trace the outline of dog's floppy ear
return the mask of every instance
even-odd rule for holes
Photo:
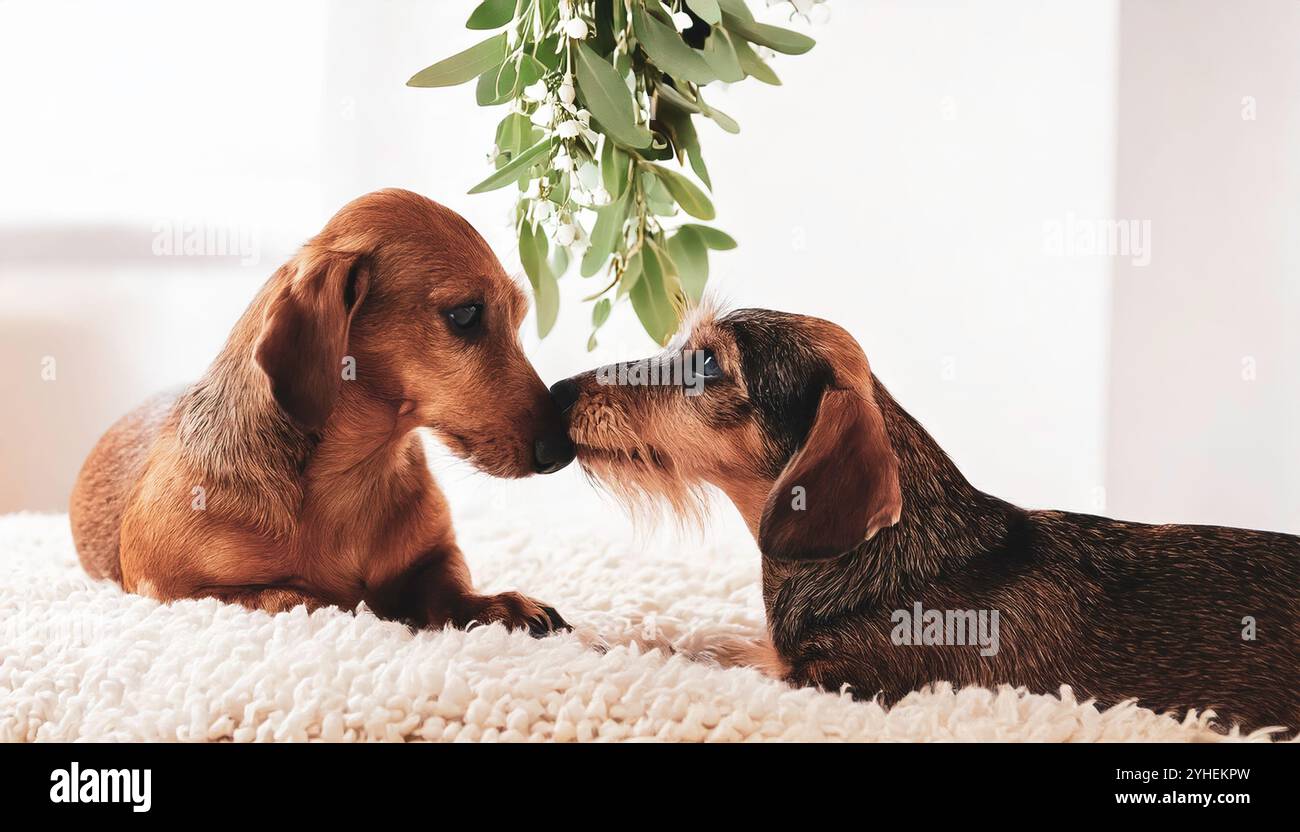
[[[870,372],[851,386],[841,387],[832,381],[823,392],[814,422],[801,449],[791,458],[767,498],[760,524],[759,543],[762,555],[783,560],[818,560],[840,556],[899,520],[902,507],[898,461],[872,390]]]
[[[309,244],[286,268],[292,272],[287,283],[269,305],[255,352],[256,361],[268,377],[275,400],[298,423],[311,431],[322,427],[333,407],[341,386],[342,368],[352,318],[367,291],[369,274],[367,258],[360,254],[317,250]]]

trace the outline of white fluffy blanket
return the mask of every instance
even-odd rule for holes
[[[482,589],[518,589],[557,606],[578,631],[538,641],[495,625],[472,630],[413,633],[368,612],[302,611],[273,616],[207,600],[163,605],[87,579],[78,566],[64,515],[11,515],[0,518],[0,740],[631,740],[851,739],[856,740],[1220,740],[1203,715],[1178,721],[1128,704],[1102,712],[1062,691],[1058,696],[947,687],[912,694],[890,710],[843,695],[789,687],[746,668],[723,669],[691,658],[719,637],[760,634],[763,622],[756,551],[734,522],[720,542],[634,537],[622,516],[591,493],[572,471],[541,484],[452,489],[459,537]]]

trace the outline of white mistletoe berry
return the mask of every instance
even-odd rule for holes
[[[693,21],[690,15],[685,12],[680,11],[675,13],[671,16],[674,25],[678,32],[685,32],[693,26]]]
[[[553,108],[548,102],[540,106],[535,110],[530,119],[533,124],[543,127],[549,127],[553,119]]]
[[[523,96],[526,100],[534,102],[539,102],[546,99],[548,94],[547,88],[544,82],[540,80],[524,88],[523,92]]]
[[[558,171],[565,172],[574,170],[574,161],[567,153],[562,146],[559,152],[555,155],[552,161],[552,168]]]
[[[580,18],[571,18],[564,26],[565,35],[571,39],[576,40],[581,40],[586,39],[589,33],[587,22]]]
[[[577,181],[582,190],[591,191],[601,183],[599,167],[591,161],[585,161],[577,168]]]

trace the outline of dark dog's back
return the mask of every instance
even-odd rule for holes
[[[181,392],[173,390],[155,396],[114,423],[99,440],[82,467],[71,495],[69,513],[74,542],[83,567],[90,576],[101,579],[108,578],[120,583],[122,578],[119,550],[121,520],[131,493],[142,475],[151,449]]]
[[[583,468],[621,494],[664,496],[675,506],[687,503],[692,489],[707,484],[721,488],[742,513],[761,551],[768,640],[724,647],[719,657],[753,664],[788,681],[892,701],[934,682],[980,687],[1007,684],[1053,695],[1064,684],[1104,705],[1132,699],[1160,712],[1213,708],[1226,725],[1300,727],[1300,540],[1283,534],[1204,526],[1153,526],[1056,511],[1028,511],[976,490],[923,427],[898,404],[874,375],[860,346],[844,329],[819,319],[755,308],[719,316],[707,310],[697,314],[672,353],[582,373],[558,385]],[[685,359],[698,356],[706,393],[691,397],[665,385],[608,384],[609,375]]]
[[[797,681],[835,688],[847,681],[857,695],[893,700],[935,681],[986,686],[1009,684],[1053,694],[1064,684],[1105,706],[1132,698],[1159,712],[1214,708],[1221,722],[1251,728],[1300,724],[1300,536],[1213,526],[1143,524],[1059,511],[1027,511],[974,489],[921,426],[878,385],[875,390],[899,456],[905,509],[898,524],[838,559],[807,563],[764,558],[765,597],[774,642]],[[989,656],[970,643],[899,644],[892,616],[901,609],[914,618],[918,603],[921,610],[998,613],[998,650]]]
[[[989,571],[1002,571],[1009,602],[1023,607],[1043,602],[1043,609],[1021,615],[1026,623],[1039,623],[1043,632],[1015,633],[1015,616],[1004,620],[1003,649],[1042,651],[1042,639],[1059,642],[1057,675],[1042,680],[1043,690],[1063,682],[1107,705],[1135,696],[1145,706],[1176,711],[1213,706],[1224,723],[1240,722],[1251,729],[1268,725],[1300,726],[1300,691],[1296,686],[1300,657],[1300,536],[1213,526],[1140,524],[1066,512],[1029,512],[1023,539],[1026,580],[1017,575],[1016,552],[1005,569],[973,558],[970,574],[951,576],[955,583],[975,582]],[[1071,601],[1053,606],[1057,592],[1040,587],[1044,575],[1069,588]],[[1008,654],[1006,661],[1016,663],[1021,657]]]
[[[1178,525],[1153,526],[1065,512],[1023,511],[988,497],[991,511],[1004,511],[1007,524],[999,542],[945,557],[934,572],[911,580],[881,571],[881,551],[866,549],[834,561],[792,565],[764,559],[765,595],[778,647],[783,647],[796,680],[828,687],[851,684],[854,694],[868,699],[880,692],[887,703],[932,683],[947,681],[959,686],[1013,684],[1040,693],[1055,693],[1065,683],[1081,698],[1094,698],[1104,707],[1135,697],[1143,707],[1176,713],[1213,708],[1222,723],[1253,729],[1268,726],[1300,727],[1300,692],[1296,684],[1300,658],[1300,609],[1294,589],[1300,585],[1300,537],[1221,527]],[[996,641],[991,652],[975,642],[973,632],[959,643],[922,643],[907,637],[917,611],[997,615]],[[907,621],[903,640],[898,638],[899,619]]]

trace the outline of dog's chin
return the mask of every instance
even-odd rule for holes
[[[503,453],[496,448],[485,452],[471,452],[466,459],[479,470],[492,476],[509,479],[526,478],[537,474],[530,456],[522,451],[518,453]]]
[[[538,472],[530,465],[520,465],[508,463],[499,463],[494,461],[484,462],[474,459],[469,460],[478,470],[495,477],[506,479],[521,479],[536,475]]]
[[[678,522],[683,525],[701,522],[707,512],[699,485],[680,474],[672,459],[658,449],[644,445],[634,449],[611,448],[575,442],[576,459],[586,475],[627,507],[634,516],[647,516],[657,513],[653,507],[663,501],[670,505]]]
[[[462,435],[447,431],[435,431],[438,435],[455,455],[469,463],[480,471],[495,477],[510,479],[523,478],[536,474],[530,456],[524,448],[512,449],[493,442],[475,442]]]
[[[647,470],[668,473],[672,470],[671,461],[661,452],[652,446],[646,445],[627,449],[606,447],[575,443],[576,459],[585,467],[589,464],[599,468],[617,471],[621,470],[625,473],[637,470]]]
[[[617,493],[629,495],[640,491],[649,496],[656,496],[666,490],[674,490],[676,479],[672,474],[670,464],[662,454],[646,446],[626,449],[575,442],[576,460],[586,474]]]

